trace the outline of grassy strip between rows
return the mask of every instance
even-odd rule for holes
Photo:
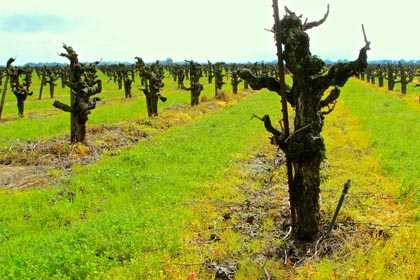
[[[405,135],[418,135],[418,113],[396,97],[379,93],[362,82],[351,80],[342,91],[342,96],[335,110],[327,116],[323,135],[326,139],[327,157],[323,170],[321,209],[329,217],[333,213],[342,186],[346,179],[351,179],[353,183],[337,223],[348,220],[359,222],[358,235],[342,241],[344,248],[327,259],[314,259],[298,269],[277,259],[267,261],[264,265],[251,261],[264,247],[264,240],[256,240],[243,244],[243,238],[229,230],[216,232],[222,236],[222,242],[192,248],[186,240],[214,227],[222,213],[217,202],[244,200],[243,195],[237,193],[236,185],[251,184],[236,166],[237,162],[248,158],[259,148],[267,135],[259,121],[249,121],[249,115],[271,113],[274,120],[279,113],[278,97],[271,93],[257,94],[182,127],[174,127],[158,136],[142,140],[138,146],[122,151],[118,156],[106,158],[94,166],[76,168],[74,177],[64,178],[61,185],[54,188],[0,193],[0,278],[115,279],[207,279],[212,277],[202,266],[205,258],[231,256],[233,251],[240,264],[235,279],[253,279],[269,275],[290,279],[417,279],[420,274],[418,269],[420,240],[419,215],[415,205],[418,198],[411,196],[419,186],[415,168],[419,163],[417,138]],[[263,225],[271,235],[268,219]],[[403,131],[407,123],[414,125]],[[284,176],[282,169],[276,176]],[[378,236],[382,231],[386,237]]]
[[[238,185],[245,185],[262,193],[266,190],[260,185],[267,183],[253,182],[243,171],[236,169],[231,171],[230,176],[226,176],[224,182],[212,182],[212,192],[207,194],[215,203],[195,206],[195,210],[201,214],[201,218],[192,222],[195,233],[185,235],[186,242],[182,248],[183,253],[176,259],[166,259],[167,267],[166,272],[171,273],[169,279],[184,279],[196,272],[201,276],[206,275],[199,265],[208,260],[234,259],[240,264],[234,279],[264,279],[273,276],[279,279],[418,279],[420,272],[418,265],[420,258],[418,251],[420,247],[420,228],[418,208],[418,199],[412,196],[414,188],[408,194],[404,182],[410,181],[415,184],[417,177],[415,173],[407,173],[403,182],[399,173],[392,172],[387,169],[387,159],[382,157],[380,151],[393,149],[382,146],[382,142],[372,146],[375,131],[364,130],[358,115],[353,113],[347,106],[348,100],[358,103],[358,96],[353,92],[358,91],[368,95],[369,88],[356,81],[350,81],[343,90],[343,99],[339,101],[335,110],[326,117],[323,135],[326,141],[327,157],[322,172],[321,209],[325,220],[330,221],[335,210],[344,182],[348,179],[352,179],[352,186],[341,210],[337,223],[338,228],[334,230],[331,238],[344,247],[336,252],[331,247],[331,255],[320,259],[316,258],[296,266],[278,258],[258,260],[258,256],[269,250],[267,246],[275,244],[280,247],[283,241],[278,237],[273,237],[274,229],[269,226],[273,223],[273,217],[268,216],[262,223],[259,234],[268,236],[266,240],[242,236],[235,231],[230,220],[224,222],[221,218],[229,203],[235,204],[244,199],[243,194],[238,194]],[[383,98],[391,102],[390,107],[394,107],[391,101],[395,99],[399,107],[391,110],[403,110],[416,114],[407,104],[402,103],[395,97],[383,96],[372,89],[372,95],[376,96],[366,106],[371,107],[384,103]],[[202,243],[193,240],[202,240],[205,234],[215,233],[222,239],[218,242]],[[285,181],[277,178],[272,181],[271,189],[280,189]],[[381,119],[388,122],[388,126],[393,126],[395,119]],[[275,175],[285,177],[284,170],[279,170]],[[335,232],[348,232],[345,239]],[[356,228],[346,228],[346,224],[356,223]],[[271,211],[277,212],[285,205],[280,205]],[[365,114],[384,114],[371,110]],[[414,160],[414,166],[419,166],[419,159]],[[411,156],[415,156],[412,150],[406,150]],[[388,129],[389,134],[396,132]],[[264,205],[263,195],[260,202]],[[411,138],[411,145],[416,145]]]
[[[359,234],[340,241],[345,245],[341,252],[335,252],[331,259],[324,259],[308,264],[297,271],[299,279],[418,279],[420,272],[418,265],[420,258],[418,253],[420,246],[420,218],[418,208],[418,200],[411,196],[401,196],[403,184],[400,177],[388,171],[383,167],[390,163],[378,152],[384,149],[380,144],[372,146],[375,131],[364,130],[358,115],[353,113],[348,106],[349,102],[358,102],[356,91],[366,91],[365,87],[354,81],[349,81],[343,91],[343,95],[333,112],[326,117],[324,133],[327,149],[327,159],[322,172],[324,179],[321,187],[322,201],[321,209],[330,215],[334,212],[344,182],[348,179],[352,179],[352,185],[342,207],[337,223],[345,221],[356,221]],[[372,92],[375,97],[372,101],[374,105],[380,103],[382,96]],[[414,182],[418,177],[406,177]],[[365,114],[376,114],[373,110]],[[402,110],[409,109],[406,105]],[[420,164],[417,158],[417,166]]]
[[[70,114],[52,107],[53,100],[43,101],[41,108],[46,114],[51,114],[50,116],[19,119],[2,123],[0,121],[0,147],[9,146],[12,141],[16,139],[41,140],[53,136],[59,136],[69,132],[70,128]],[[147,117],[146,101],[143,94],[137,97],[129,99],[122,98],[122,93],[113,93],[112,95],[108,94],[97,106],[92,112],[87,123],[87,128],[97,125],[104,124],[113,124]],[[168,98],[165,103],[161,102],[158,103],[159,111],[165,110],[181,104],[189,104],[190,100],[190,92],[176,89],[164,89],[162,93]],[[201,98],[211,99],[214,98],[214,85],[205,85]],[[38,104],[38,101],[28,101],[26,105]],[[121,97],[115,99],[117,95]]]
[[[419,165],[420,167],[420,143],[419,139],[420,131],[420,115],[419,111],[412,107],[407,105],[396,93],[395,96],[384,94],[372,87],[365,86],[366,84],[356,80],[350,80],[348,86],[343,90],[342,99],[351,112],[360,122],[361,129],[365,130],[370,136],[370,147],[381,162],[382,170],[386,176],[389,176],[399,181],[401,195],[407,196],[420,189]],[[420,198],[419,193],[416,198]]]
[[[260,144],[258,135],[264,134],[264,127],[257,121],[250,121],[251,114],[275,113],[280,105],[275,93],[263,93],[248,97],[235,105],[228,106],[217,113],[211,113],[200,119],[185,126],[172,128],[152,138],[141,140],[137,146],[124,150],[118,156],[105,158],[93,166],[76,168],[74,176],[63,178],[61,186],[45,189],[33,189],[20,192],[3,191],[0,196],[0,278],[20,279],[29,278],[46,279],[50,278],[63,279],[130,279],[159,278],[166,257],[176,257],[182,239],[181,232],[186,224],[193,219],[190,203],[195,203],[203,198],[203,194],[208,191],[206,182],[220,179],[238,159],[249,157]]]
[[[418,279],[420,275],[418,264],[420,260],[420,231],[419,192],[420,184],[417,167],[420,166],[420,143],[419,138],[420,130],[419,105],[411,102],[413,95],[404,96],[399,93],[387,92],[355,79],[350,79],[342,91],[338,106],[332,114],[327,116],[325,133],[329,166],[322,172],[329,173],[326,187],[332,188],[349,177],[354,183],[349,196],[340,215],[344,221],[348,217],[361,222],[359,229],[363,229],[363,222],[372,223],[373,227],[386,233],[385,237],[360,247],[355,246],[359,240],[346,240],[347,253],[331,261],[325,260],[313,266],[302,270],[301,278],[322,279],[334,278],[345,279]]]
[[[182,249],[183,254],[174,259],[166,259],[167,267],[166,272],[171,273],[169,279],[184,279],[196,272],[206,280],[205,273],[199,265],[206,260],[218,260],[235,259],[239,264],[234,279],[264,279],[272,277],[276,279],[418,279],[420,272],[418,265],[420,261],[420,226],[418,208],[418,200],[410,195],[404,195],[404,185],[399,176],[386,169],[387,161],[377,152],[383,149],[382,143],[372,146],[373,132],[364,129],[358,116],[347,107],[347,100],[354,98],[356,103],[358,97],[354,94],[348,96],[349,92],[358,91],[365,92],[366,88],[357,82],[351,81],[343,90],[344,99],[339,101],[335,110],[326,117],[323,135],[326,141],[327,157],[323,165],[321,191],[321,209],[324,221],[330,221],[334,212],[345,181],[351,179],[352,185],[343,206],[330,239],[335,240],[329,244],[343,246],[338,250],[330,247],[330,256],[322,258],[316,258],[316,250],[311,252],[314,258],[300,264],[290,263],[279,257],[266,258],[266,252],[272,250],[269,246],[287,247],[288,239],[284,240],[282,236],[273,236],[276,229],[271,226],[276,216],[286,205],[279,205],[271,209],[256,234],[266,239],[260,239],[241,235],[233,228],[235,217],[226,221],[221,218],[229,209],[228,205],[236,205],[245,199],[243,193],[238,193],[238,185],[260,192],[260,205],[264,207],[266,198],[261,194],[268,191],[264,186],[270,181],[270,190],[283,190],[285,174],[284,168],[275,172],[275,177],[262,182],[256,182],[238,168],[232,170],[223,182],[212,182],[212,191],[206,194],[212,202],[205,205],[195,205],[195,211],[201,214],[201,218],[192,222],[191,228],[195,228],[195,233],[185,234],[186,241]],[[222,239],[217,242],[196,242],[204,239],[211,233],[215,233]],[[368,105],[382,103],[382,96],[377,96]],[[418,177],[408,174],[405,179],[414,182]],[[399,110],[410,110],[409,106],[401,106]],[[278,192],[279,200],[286,194]],[[393,123],[394,119],[388,119],[388,125]],[[354,228],[348,225],[354,223]],[[417,159],[416,166],[420,164]]]

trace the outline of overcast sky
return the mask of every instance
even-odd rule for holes
[[[106,61],[134,61],[133,57],[138,56],[149,62],[170,57],[176,61],[193,60],[203,62],[208,61],[243,62],[275,59],[275,47],[272,34],[263,29],[270,29],[273,24],[271,0],[113,0],[109,1],[87,0],[36,0],[12,1],[0,0],[0,65],[5,65],[8,58],[17,56],[16,64],[24,64],[28,62],[67,62],[65,58],[59,57],[58,53],[63,51],[62,42],[72,46],[79,54],[80,61],[92,61],[102,59]],[[308,31],[311,41],[311,53],[325,59],[356,59],[359,50],[364,44],[361,26],[363,22],[372,49],[368,54],[370,60],[379,59],[420,59],[420,0],[385,1],[381,0],[295,0],[279,1],[280,16],[284,15],[284,5],[310,21],[320,20],[326,11],[327,4],[330,3],[330,15],[323,25]]]

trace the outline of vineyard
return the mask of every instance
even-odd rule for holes
[[[236,95],[230,82],[236,65],[224,64],[223,69],[223,88],[217,90],[206,69],[199,81],[203,88],[198,105],[191,106],[191,95],[172,74],[190,65],[163,66],[163,87],[160,92],[167,100],[159,104],[159,116],[149,116],[140,73],[134,66],[112,65],[100,69],[97,74],[102,83],[101,99],[89,117],[86,139],[83,143],[71,143],[69,132],[69,114],[52,106],[55,99],[66,104],[70,97],[68,89],[57,85],[53,97],[33,94],[26,99],[25,114],[18,114],[14,95],[7,95],[1,122],[1,232],[2,252],[1,265],[2,277],[23,278],[27,277],[92,278],[164,278],[197,279],[235,275],[239,278],[258,277],[307,277],[344,276],[351,272],[368,277],[375,270],[381,278],[395,275],[414,279],[418,272],[416,268],[418,244],[418,178],[417,173],[419,144],[415,137],[418,133],[419,89],[411,81],[406,94],[401,94],[398,83],[392,91],[366,80],[353,78],[345,88],[324,134],[330,151],[322,167],[322,227],[327,227],[345,179],[352,178],[353,184],[330,240],[305,251],[288,242],[288,206],[284,160],[266,140],[267,134],[259,122],[250,116],[270,112],[273,117],[280,117],[278,94],[265,90],[255,91],[240,86]],[[133,77],[131,96],[118,84],[118,75]],[[256,73],[275,74],[275,65],[241,65],[253,68]],[[43,73],[34,71],[30,91],[39,94]],[[51,72],[57,71],[55,67],[44,71]]]
[[[420,65],[399,63],[367,64],[370,42],[362,24],[363,43],[355,60],[328,64],[310,52],[308,30],[322,25],[329,16],[329,6],[320,21],[307,21],[285,7],[285,15],[280,21],[277,1],[273,1],[274,23],[272,30],[277,48],[278,63],[238,63],[185,61],[176,63],[159,61],[148,63],[136,56],[131,63],[82,62],[76,49],[64,43],[58,55],[66,59],[67,64],[18,66],[18,57],[10,58],[0,72],[0,279],[364,279],[419,279],[420,217],[419,211],[420,183],[418,174],[420,143]]]

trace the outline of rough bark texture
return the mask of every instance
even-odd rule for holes
[[[80,64],[78,59],[78,55],[71,46],[63,45],[63,47],[66,51],[66,53],[61,53],[60,55],[69,59],[70,61],[70,70],[69,81],[67,85],[71,90],[71,95],[70,106],[62,103],[56,100],[53,104],[53,106],[64,111],[71,113],[71,142],[82,142],[85,140],[86,132],[86,123],[88,119],[88,116],[96,106],[96,102],[101,99],[96,97],[90,98],[102,91],[102,81],[97,78],[96,71],[96,67],[100,62],[95,62],[87,66]]]
[[[324,115],[332,111],[340,92],[339,87],[342,87],[351,76],[366,69],[367,65],[367,58],[366,53],[369,48],[369,42],[360,50],[358,59],[352,62],[344,63],[338,63],[330,67],[327,73],[323,61],[317,57],[311,55],[309,47],[309,37],[305,31],[321,24],[327,19],[328,11],[320,21],[306,23],[302,23],[301,18],[286,8],[286,14],[280,22],[281,29],[280,33],[284,47],[283,57],[287,67],[293,76],[293,86],[287,90],[287,101],[295,110],[294,131],[286,140],[282,132],[272,127],[268,115],[262,118],[268,131],[273,134],[272,142],[282,149],[288,158],[292,161],[294,172],[291,197],[296,207],[296,224],[294,230],[294,237],[299,240],[314,240],[319,230],[320,215],[319,210],[320,176],[320,165],[325,156],[325,147],[323,138],[321,137]],[[248,81],[253,89],[267,88],[272,91],[280,92],[280,84],[278,80],[272,77],[254,75],[249,71],[240,71],[240,77]],[[324,98],[324,94],[330,86],[335,87]]]

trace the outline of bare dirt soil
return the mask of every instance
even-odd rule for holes
[[[0,189],[22,189],[39,186],[53,186],[57,180],[51,175],[53,170],[59,171],[63,170],[70,174],[72,165],[83,165],[90,164],[98,160],[103,153],[113,155],[118,149],[135,144],[141,139],[163,131],[175,125],[182,125],[197,117],[225,106],[225,102],[202,100],[201,104],[193,108],[186,104],[175,105],[155,118],[145,118],[113,125],[107,125],[91,126],[87,124],[86,142],[71,144],[69,136],[57,137],[49,137],[38,141],[30,140],[16,139],[7,147],[0,151]]]
[[[88,142],[82,143],[70,144],[69,139],[52,137],[38,141],[30,141],[16,140],[7,148],[0,152],[0,184],[0,188],[13,189],[21,189],[36,186],[44,186],[51,185],[54,181],[50,171],[55,170],[63,170],[70,173],[72,165],[84,165],[92,163],[98,160],[102,154],[107,153],[112,154],[112,151],[136,143],[142,138],[148,137],[149,133],[136,129],[128,129],[122,126],[112,126],[103,125],[88,129]]]

